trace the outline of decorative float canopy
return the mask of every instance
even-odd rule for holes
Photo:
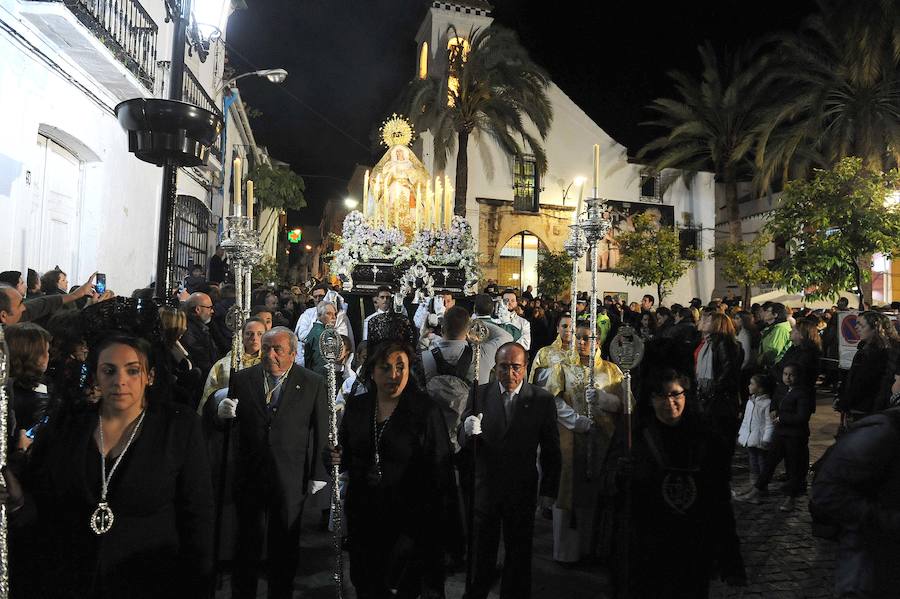
[[[345,289],[372,292],[380,285],[388,284],[405,292],[416,290],[432,294],[437,289],[462,292],[475,286],[478,279],[477,254],[469,223],[463,217],[453,217],[454,189],[446,176],[433,178],[410,147],[414,137],[413,128],[405,118],[394,114],[381,126],[382,142],[388,150],[371,171],[365,173],[362,208],[349,213],[345,219],[340,249],[334,254],[331,269],[341,277]]]

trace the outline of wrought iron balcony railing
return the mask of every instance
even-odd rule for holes
[[[138,0],[48,0],[52,2],[63,2],[79,20],[83,24],[107,47],[124,66],[135,75],[148,90],[152,90],[156,74],[158,26]]]
[[[186,64],[185,67],[182,92],[182,100],[200,107],[216,114],[224,120],[222,111],[215,101],[209,94],[196,76]],[[167,97],[168,74],[171,67],[171,61],[160,61],[158,64],[159,84],[156,89],[156,96],[161,97]],[[217,137],[211,148],[211,153],[217,157],[221,155],[221,137]]]

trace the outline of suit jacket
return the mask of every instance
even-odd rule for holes
[[[187,330],[179,341],[188,352],[192,364],[201,371],[201,380],[205,380],[213,365],[221,356],[209,329],[209,327],[193,314],[189,314],[187,321]]]
[[[188,407],[150,401],[141,429],[110,481],[108,500],[115,519],[111,530],[100,538],[89,527],[90,517],[99,502],[101,486],[100,454],[92,437],[99,417],[93,405],[80,412],[55,414],[32,447],[22,482],[27,494],[26,506],[12,516],[12,555],[27,571],[11,577],[17,597],[200,597],[206,590],[213,563],[212,556],[214,507],[211,476],[198,417]],[[113,461],[107,460],[107,475]]]
[[[295,364],[283,385],[277,410],[270,411],[265,404],[264,371],[262,363],[237,372],[231,380],[229,396],[239,399],[237,409],[238,437],[235,485],[236,501],[243,504],[266,505],[284,510],[285,521],[291,523],[299,516],[310,480],[326,481],[328,476],[321,459],[317,458],[327,444],[328,432],[328,410],[324,378]]]
[[[483,433],[478,436],[475,467],[476,505],[484,505],[511,500],[524,506],[533,506],[538,495],[537,448],[540,447],[541,478],[540,496],[557,497],[561,468],[561,457],[555,398],[544,389],[524,382],[517,397],[511,423],[505,427],[505,412],[498,382],[477,386],[478,400],[477,413],[483,413],[482,426]],[[470,450],[472,437],[465,436],[464,420],[473,413],[473,390],[459,430],[459,440],[462,447]]]

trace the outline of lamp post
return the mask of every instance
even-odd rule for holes
[[[578,176],[567,186],[563,192],[562,201],[562,205],[565,206],[568,193],[573,185],[578,185],[583,193],[583,186],[586,180],[584,176]]]

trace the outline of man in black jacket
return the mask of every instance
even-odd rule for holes
[[[187,316],[187,329],[180,341],[188,352],[191,363],[201,371],[201,380],[205,380],[214,363],[221,357],[209,330],[209,325],[215,312],[210,297],[205,293],[197,292],[190,295],[184,306]]]
[[[324,465],[318,457],[327,444],[328,428],[328,411],[325,384],[322,377],[294,363],[298,344],[295,334],[285,327],[275,327],[262,337],[262,363],[236,373],[231,380],[229,396],[217,405],[216,414],[218,421],[235,417],[238,424],[237,460],[234,486],[238,520],[237,568],[233,580],[234,599],[255,598],[258,574],[255,565],[263,554],[267,555],[268,595],[270,599],[291,597],[299,556],[299,539],[302,510],[307,496],[325,488],[327,477]]]
[[[475,519],[473,560],[474,566],[472,589],[467,599],[485,599],[489,593],[495,568],[501,525],[506,553],[500,593],[500,599],[529,599],[531,592],[531,558],[536,498],[539,490],[542,508],[549,508],[557,495],[561,470],[561,455],[554,397],[545,390],[525,382],[527,371],[527,356],[524,349],[516,343],[506,343],[497,350],[495,368],[498,381],[481,385],[474,390],[459,432],[460,445],[468,449],[477,437],[475,472]],[[538,490],[537,447],[540,447],[541,479]]]

